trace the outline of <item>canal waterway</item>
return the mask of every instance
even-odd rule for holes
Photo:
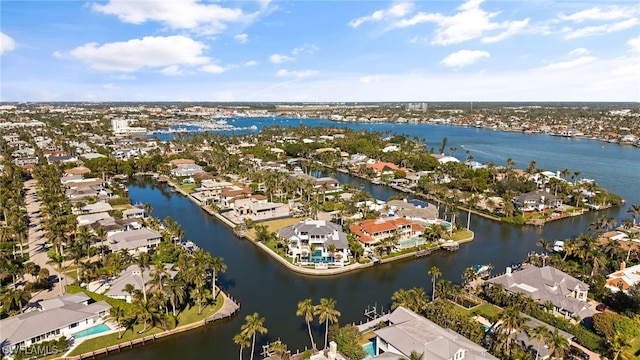
[[[216,256],[222,256],[228,267],[227,272],[220,275],[219,285],[242,304],[240,313],[234,318],[111,356],[115,359],[236,359],[239,348],[232,341],[233,334],[238,333],[246,315],[257,312],[266,319],[267,334],[258,338],[257,345],[280,339],[295,351],[310,345],[304,319],[295,316],[297,301],[311,297],[316,304],[322,296],[336,299],[341,323],[360,322],[367,306],[376,304],[388,310],[394,290],[419,286],[430,289],[430,279],[426,272],[432,265],[441,268],[442,278],[458,283],[464,269],[475,264],[492,263],[498,273],[511,263],[520,261],[531,251],[540,251],[535,245],[541,237],[553,240],[576,236],[599,216],[606,215],[620,219],[629,216],[626,211],[627,206],[550,223],[542,228],[526,227],[503,224],[472,215],[470,225],[476,236],[473,242],[463,245],[457,253],[438,252],[424,258],[403,260],[333,277],[310,277],[292,273],[247,241],[237,239],[232,231],[182,196],[172,192],[164,185],[145,180],[130,185],[129,190],[132,202],[151,203],[154,217],[163,218],[169,215],[185,229],[185,238],[193,241]],[[510,156],[520,168],[535,159],[539,168],[554,170],[568,169],[581,172],[580,177],[592,178],[605,187],[627,199],[628,203],[640,203],[639,187],[640,179],[640,149],[592,141],[568,139],[546,136],[496,132],[480,129],[426,125],[387,125],[350,124],[385,132],[387,128],[426,139],[428,147],[439,147],[442,137],[448,137],[448,146],[469,149],[477,161],[492,161],[499,165]],[[365,184],[365,188],[377,198],[385,199],[396,192],[392,188]],[[316,320],[313,327],[316,343],[323,345],[323,328]],[[322,120],[304,119],[305,125],[331,126],[342,125]],[[250,123],[242,123],[248,119],[237,119],[235,126],[261,125],[254,120]],[[339,173],[341,182],[360,181]],[[289,119],[290,125],[299,123],[300,119]]]

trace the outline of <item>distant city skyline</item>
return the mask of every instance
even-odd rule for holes
[[[151,1],[126,0],[92,1],[8,1],[0,4],[0,101],[115,101],[314,102],[436,102],[440,101],[531,102],[575,101],[580,102],[640,102],[640,5],[635,1],[485,1],[479,0],[457,1],[201,1],[195,0]]]

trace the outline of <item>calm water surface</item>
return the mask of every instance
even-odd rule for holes
[[[411,259],[329,278],[303,276],[291,273],[246,241],[236,239],[231,230],[212,218],[184,197],[172,193],[164,186],[148,182],[139,182],[129,187],[132,202],[149,202],[153,207],[153,216],[161,218],[171,216],[185,228],[185,236],[213,254],[224,258],[229,270],[220,276],[220,286],[242,304],[241,312],[234,318],[111,356],[115,359],[238,359],[238,348],[232,341],[233,334],[238,333],[246,315],[257,312],[266,318],[268,333],[256,342],[261,345],[279,338],[293,349],[302,349],[309,344],[305,323],[295,315],[297,301],[311,297],[317,303],[322,296],[337,299],[337,307],[342,313],[340,323],[360,322],[365,307],[376,304],[388,309],[393,291],[420,285],[430,290],[430,280],[426,273],[431,266],[438,266],[447,280],[460,283],[462,271],[470,265],[492,263],[498,272],[513,262],[519,262],[532,250],[537,250],[536,245],[541,236],[553,240],[576,236],[601,214],[624,219],[628,206],[551,223],[541,229],[500,224],[476,216],[471,216],[471,228],[477,233],[474,242],[462,246],[457,253],[439,253],[417,260]],[[480,162],[491,161],[501,166],[509,156],[523,169],[533,159],[540,169],[581,171],[580,177],[592,178],[631,203],[640,203],[640,149],[592,141],[569,139],[548,136],[498,132],[480,129],[426,125],[351,124],[351,127],[383,132],[387,130],[425,138],[428,147],[439,147],[444,136],[448,137],[448,147],[466,148]],[[366,185],[367,189],[380,199],[385,199],[394,193],[387,187]],[[274,119],[238,119],[235,126],[265,125],[273,123]],[[345,125],[321,120],[304,120],[304,124],[312,126]],[[316,322],[314,329],[315,341],[323,345],[323,327]],[[283,125],[298,125],[300,119],[275,119],[277,123]],[[464,150],[458,150],[458,158],[466,157]],[[342,182],[352,180],[339,173]],[[462,222],[467,218],[461,213]]]

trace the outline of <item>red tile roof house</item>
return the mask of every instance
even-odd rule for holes
[[[371,219],[352,224],[349,229],[364,246],[366,248],[371,248],[378,244],[382,240],[393,236],[399,234],[401,239],[409,239],[421,235],[424,229],[424,227],[410,220],[404,218],[384,217],[380,217],[376,219]]]
[[[378,162],[373,164],[369,164],[365,167],[372,169],[378,173],[381,174],[391,174],[395,172],[396,171],[401,171],[407,174],[408,170],[409,169],[399,167],[396,165],[392,163],[388,162]]]

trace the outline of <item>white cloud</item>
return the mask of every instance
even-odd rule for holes
[[[196,0],[164,1],[143,1],[121,0],[111,0],[106,4],[92,4],[92,10],[102,13],[116,16],[122,21],[127,23],[140,24],[150,21],[157,21],[173,29],[186,29],[208,34],[218,33],[226,29],[228,23],[249,23],[256,19],[259,13],[246,13],[240,8],[224,7],[216,3],[203,4]]]
[[[596,60],[596,58],[591,56],[584,56],[571,60],[554,63],[547,65],[542,68],[544,70],[559,70],[572,69],[592,62]]]
[[[505,22],[506,30],[501,33],[497,35],[483,37],[481,41],[484,43],[492,43],[501,41],[522,32],[529,24],[529,18],[519,21]]]
[[[293,49],[291,52],[294,55],[298,55],[302,53],[313,54],[319,49],[316,45],[312,44],[305,44],[305,45]]]
[[[12,38],[5,34],[1,32],[0,33],[0,55],[8,51],[13,51],[15,48],[15,42]]]
[[[363,76],[359,78],[359,81],[362,83],[372,83],[377,82],[381,79],[380,78],[379,76]]]
[[[207,64],[210,59],[202,55],[203,51],[207,46],[202,43],[181,35],[165,37],[145,37],[141,39],[134,39],[124,42],[107,43],[102,45],[95,43],[88,43],[72,50],[67,54],[73,58],[89,64],[91,68],[103,71],[133,72],[142,68],[151,68],[177,66],[190,66]]]
[[[575,57],[576,56],[580,56],[589,54],[592,52],[588,49],[584,48],[577,48],[569,52],[569,56]]]
[[[269,57],[270,62],[274,63],[275,64],[280,64],[286,62],[294,61],[296,59],[294,58],[286,55],[280,54],[274,54]]]
[[[315,75],[319,72],[315,70],[290,71],[285,69],[282,69],[277,72],[278,77],[279,76],[284,77],[292,77],[300,79]]]
[[[255,66],[259,64],[257,61],[253,60],[248,60],[250,61],[247,61],[244,65],[248,67]]]
[[[529,19],[512,21],[494,22],[493,19],[500,13],[496,12],[486,12],[479,7],[484,0],[469,0],[457,8],[458,12],[452,16],[448,16],[438,13],[429,13],[421,12],[408,19],[402,19],[396,22],[392,27],[401,28],[413,26],[424,23],[431,22],[437,25],[431,44],[438,45],[448,45],[460,43],[477,38],[483,37],[482,41],[488,43],[500,41],[524,31],[528,24]],[[484,35],[492,31],[501,31],[495,35]]]
[[[115,79],[122,80],[135,80],[136,78],[135,76],[128,74],[119,74],[117,75],[111,75],[110,77]]]
[[[170,76],[178,76],[183,75],[185,74],[184,70],[177,65],[171,65],[162,69],[160,72],[165,75]]]
[[[606,9],[602,9],[599,7],[595,7],[590,9],[584,10],[568,15],[561,14],[559,18],[566,21],[570,21],[578,23],[585,21],[590,21],[592,20],[599,21],[616,20],[633,16],[633,11],[629,8],[623,8],[616,6],[611,6]]]
[[[565,35],[565,39],[572,39],[591,36],[607,34],[610,33],[625,30],[635,26],[639,23],[637,18],[632,18],[619,22],[610,24],[606,24],[597,26],[590,26],[582,28],[576,30],[568,29],[568,33]]]
[[[238,34],[233,37],[239,42],[243,44],[248,42],[248,35],[244,33],[240,34]]]
[[[115,84],[111,83],[107,83],[102,86],[103,89],[110,90],[116,90],[120,88],[120,87]]]
[[[388,9],[375,11],[370,15],[361,17],[350,21],[349,24],[351,27],[356,28],[363,24],[367,22],[377,22],[385,20],[394,19],[400,18],[407,15],[414,9],[414,5],[409,2],[403,2],[394,4],[390,7]]]
[[[633,38],[627,41],[627,45],[630,49],[632,52],[636,52],[640,53],[640,36]]]
[[[473,50],[460,50],[449,55],[443,59],[440,63],[445,66],[452,67],[460,67],[472,64],[483,58],[490,58],[490,53],[485,51]]]
[[[203,66],[199,69],[204,72],[216,74],[220,74],[228,70],[228,68],[225,68],[215,64],[210,64]]]

